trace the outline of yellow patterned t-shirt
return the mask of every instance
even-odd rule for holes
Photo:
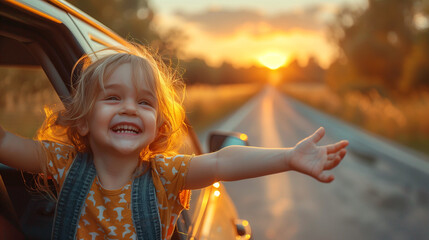
[[[85,200],[79,221],[76,235],[76,239],[136,239],[136,234],[132,219],[132,212],[130,208],[131,196],[131,181],[120,189],[112,190],[104,189],[96,177]],[[172,157],[165,157],[159,154],[156,158],[151,160],[151,168],[153,181],[155,186],[158,203],[158,207],[162,228],[162,239],[170,239],[174,229],[175,224],[181,211],[185,208],[189,208],[190,190],[183,190],[188,167],[191,156],[183,155],[179,155]],[[59,192],[63,184],[67,173],[76,155],[76,151],[73,147],[53,142],[43,142],[43,145],[47,151],[48,155],[47,164],[48,171],[52,176]]]

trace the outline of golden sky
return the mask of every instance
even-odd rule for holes
[[[346,3],[355,7],[365,7],[366,0],[326,0],[322,1],[312,0],[291,1],[269,0],[260,1],[226,0],[184,0],[180,1],[172,0],[155,0],[150,3],[156,12],[155,25],[161,32],[172,27],[179,28],[183,33],[181,53],[183,58],[191,58],[196,57],[205,59],[210,66],[218,66],[226,61],[237,67],[247,67],[260,64],[259,60],[262,56],[271,55],[284,56],[286,63],[295,58],[304,65],[309,57],[315,57],[323,67],[327,67],[336,56],[336,49],[327,38],[327,24],[332,21],[337,10]]]

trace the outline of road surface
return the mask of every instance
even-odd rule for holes
[[[340,239],[429,239],[429,160],[422,156],[405,148],[383,140],[314,110],[280,93],[272,87],[267,87],[234,114],[198,135],[205,146],[209,130],[237,131],[246,133],[249,138],[249,143],[254,146],[271,147],[291,147],[321,126],[326,128],[327,134],[320,144],[327,144],[344,138],[350,141],[349,152],[341,164],[333,172],[336,178],[332,184],[322,184],[311,178],[294,172],[289,172],[258,178],[224,183],[232,199],[235,203],[240,217],[251,222],[254,239],[275,239],[300,240],[323,239],[331,240]]]

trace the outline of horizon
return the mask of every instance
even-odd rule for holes
[[[354,1],[350,0],[332,0],[326,1],[308,0],[292,3],[273,0],[263,2],[257,1],[201,1],[194,3],[188,0],[179,3],[172,0],[150,1],[150,4],[155,12],[154,25],[162,34],[173,28],[180,29],[184,35],[186,39],[180,39],[181,45],[179,57],[185,60],[195,58],[203,59],[210,67],[220,67],[224,62],[230,64],[237,68],[247,68],[253,66],[264,67],[260,60],[263,56],[271,54],[286,59],[280,67],[284,67],[296,59],[301,66],[305,66],[309,58],[314,57],[321,67],[325,69],[336,59],[338,51],[336,46],[327,39],[327,25],[333,21],[338,10],[343,6],[348,5],[358,9],[366,7],[367,0]]]

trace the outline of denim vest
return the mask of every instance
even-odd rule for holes
[[[96,175],[95,167],[92,161],[92,156],[87,153],[78,153],[67,174],[58,198],[52,233],[52,239],[57,240],[63,240],[67,239],[74,240],[77,230],[78,223],[84,202]],[[132,217],[138,240],[157,240],[161,239],[161,227],[155,188],[152,179],[150,171],[146,171],[146,173],[140,177],[133,180],[132,186],[131,201]]]

